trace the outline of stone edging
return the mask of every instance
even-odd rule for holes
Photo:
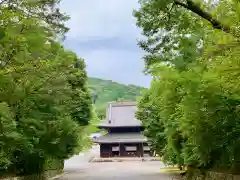
[[[240,175],[227,174],[223,173],[215,172],[208,172],[205,179],[208,180],[238,180],[240,179]]]
[[[227,173],[219,172],[210,171],[206,172],[206,174],[205,175],[201,175],[200,171],[191,171],[194,173],[192,174],[193,173],[188,174],[191,176],[188,177],[193,179],[200,180],[240,180],[240,175],[231,174]],[[191,175],[189,174],[191,174],[193,175]]]

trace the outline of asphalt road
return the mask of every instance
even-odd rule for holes
[[[71,159],[65,162],[65,169],[64,167],[65,174],[61,177],[57,178],[57,180],[114,180],[169,180],[173,179],[167,175],[160,172],[160,168],[164,167],[164,165],[157,161],[147,162],[136,161],[134,162],[111,162],[89,163],[88,160],[94,153],[98,153],[97,149],[93,149],[86,153],[81,153],[80,155],[72,157]]]

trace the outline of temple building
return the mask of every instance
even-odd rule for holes
[[[143,127],[141,126],[141,122],[135,118],[136,106],[136,102],[112,102],[108,104],[106,119],[98,127],[105,129],[107,133],[104,135],[94,139],[94,142],[100,144],[100,157],[113,157],[117,156],[124,157],[133,156],[137,157],[150,156],[150,151],[149,147],[147,143],[147,138],[142,135],[141,131],[143,131]]]

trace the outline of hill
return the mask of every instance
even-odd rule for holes
[[[95,101],[96,109],[99,118],[102,119],[105,117],[107,104],[108,102],[122,100],[136,100],[136,97],[141,95],[140,93],[144,88],[139,86],[133,85],[126,85],[117,83],[110,80],[105,80],[97,78],[90,78],[89,77],[88,82],[89,87],[93,93],[94,94],[96,95],[96,103]]]

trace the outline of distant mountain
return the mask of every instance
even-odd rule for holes
[[[136,97],[141,95],[141,93],[140,93],[144,88],[139,86],[133,85],[126,85],[117,83],[110,80],[105,80],[97,78],[91,78],[91,76],[88,80],[88,85],[91,90],[93,94],[93,98],[97,99],[96,100],[95,102],[96,108],[97,113],[99,118],[102,119],[105,117],[107,104],[108,102],[122,100],[136,100]]]

